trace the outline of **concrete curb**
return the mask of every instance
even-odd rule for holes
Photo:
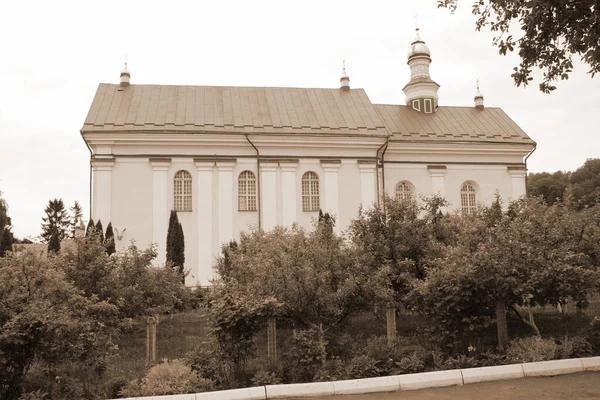
[[[462,369],[463,381],[464,384],[476,383],[480,382],[510,379],[516,379],[525,377],[522,364],[514,364],[510,365],[495,366],[475,368]]]
[[[391,392],[400,390],[400,382],[397,376],[386,376],[388,377],[383,377],[359,379],[352,380],[336,381],[333,382],[334,386],[334,394],[359,394],[381,392]]]
[[[323,396],[335,394],[334,382],[317,382],[313,383],[302,383],[296,384],[274,385],[270,385],[266,386],[266,399],[293,397],[302,397]]]
[[[356,394],[413,390],[466,384],[490,381],[539,376],[551,376],[588,371],[600,371],[600,356],[586,358],[558,360],[528,363],[432,372],[329,382],[323,382],[276,385],[191,394],[120,399],[121,400],[263,400],[279,398],[324,396],[338,394]]]
[[[580,372],[584,371],[583,365],[581,359],[565,359],[563,360],[556,360],[540,362],[526,363],[522,364],[525,377],[545,376],[549,376],[566,374]]]
[[[412,390],[416,390],[426,388],[431,388],[460,385],[463,385],[463,378],[461,370],[448,370],[444,371],[440,371],[421,373],[401,375],[398,376],[401,391]]]
[[[584,371],[600,371],[600,357],[591,357],[589,358],[584,358],[580,359],[584,368]]]

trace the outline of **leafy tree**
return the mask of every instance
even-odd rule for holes
[[[55,232],[59,240],[63,240],[66,236],[70,225],[70,220],[66,210],[62,199],[54,199],[49,201],[48,205],[44,209],[46,216],[42,218],[43,222],[42,227],[42,238],[48,243]]]
[[[552,82],[567,79],[573,68],[572,57],[577,56],[590,67],[588,72],[593,76],[600,71],[600,52],[597,47],[600,42],[600,8],[596,0],[567,0],[563,1],[547,0],[528,1],[514,0],[497,1],[491,0],[474,0],[472,13],[478,16],[476,27],[478,31],[486,27],[496,34],[493,43],[503,55],[518,48],[518,53],[521,59],[520,65],[514,68],[512,76],[517,86],[526,86],[532,79],[533,66],[543,69],[543,79],[539,86],[541,91],[548,93],[556,89]],[[447,7],[454,11],[459,0],[438,0],[438,7]],[[519,38],[514,36],[514,23],[519,24],[522,34]]]
[[[571,174],[571,192],[573,197],[573,201],[578,209],[594,206],[596,204],[600,204],[600,158],[595,159],[588,159],[583,166],[579,168]]]
[[[98,220],[95,227],[95,232],[99,237],[100,243],[104,243],[104,233],[103,226],[101,222],[101,220]]]
[[[571,173],[567,172],[558,171],[553,173],[544,172],[538,173],[530,173],[527,178],[527,187],[529,195],[537,197],[541,196],[547,205],[553,205],[558,202],[563,202],[565,193],[569,185]]]
[[[34,360],[45,365],[50,365],[55,372],[63,362],[78,362],[78,367],[88,378],[95,374],[101,374],[114,345],[114,340],[118,332],[117,308],[94,298],[86,298],[65,279],[64,275],[58,268],[57,258],[40,258],[31,253],[9,255],[0,259],[0,296],[2,303],[0,310],[0,359],[2,363],[0,370],[0,400],[15,400],[19,398],[23,380]],[[94,394],[88,391],[80,397],[93,398]]]
[[[1,232],[0,237],[0,257],[4,257],[5,256],[7,252],[9,252],[13,251],[13,237],[12,232],[11,232],[9,227],[5,227],[3,231]]]
[[[94,233],[95,229],[95,225],[93,220],[91,217],[88,223],[85,235],[87,239],[88,238],[91,237]]]
[[[78,226],[83,217],[83,211],[81,206],[78,201],[75,201],[72,207],[70,207],[71,214],[70,218],[71,236],[73,239],[75,236],[75,230]]]
[[[48,244],[48,253],[58,253],[60,250],[60,243],[59,234],[55,231],[52,235]]]
[[[107,254],[110,255],[114,254],[116,252],[115,241],[112,225],[113,224],[109,222],[109,223],[106,230],[105,239],[105,243]]]
[[[376,206],[366,210],[360,210],[357,218],[350,223],[349,238],[359,257],[359,262],[366,266],[373,271],[377,271],[383,266],[389,268],[391,273],[390,278],[392,282],[395,294],[395,301],[400,303],[402,299],[410,290],[410,282],[412,278],[423,279],[426,274],[428,258],[435,258],[441,255],[441,245],[452,238],[452,230],[449,218],[442,215],[441,210],[448,203],[440,197],[433,197],[425,200],[421,206],[414,200],[402,200],[386,197],[384,200],[385,214],[382,207]]]
[[[11,219],[8,215],[8,206],[6,202],[2,197],[2,193],[0,190],[0,232],[3,232],[5,227],[7,226],[11,226]]]
[[[580,214],[567,207],[557,205],[548,207],[536,198],[510,203],[506,212],[500,215],[491,207],[484,207],[474,216],[464,218],[458,242],[446,248],[444,257],[433,260],[425,280],[415,281],[410,299],[413,307],[436,321],[442,334],[451,339],[475,336],[497,319],[499,345],[504,345],[506,340],[505,310],[509,311],[516,317],[531,328],[534,334],[541,335],[530,308],[536,305],[556,304],[570,298],[582,308],[587,305],[587,295],[597,290],[600,284],[600,276],[593,257],[599,245],[592,244],[596,237],[597,221],[583,221]],[[590,245],[595,246],[596,250],[590,252]]]
[[[166,261],[172,265],[181,275],[184,280],[185,248],[185,240],[182,226],[178,219],[177,213],[172,210],[170,215],[169,228],[167,234],[167,248]]]

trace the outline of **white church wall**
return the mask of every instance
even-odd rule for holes
[[[422,196],[428,197],[432,195],[432,188],[431,177],[426,164],[405,164],[385,163],[385,191],[389,196],[394,197],[396,185],[400,182],[407,181],[414,191],[415,198],[418,199]]]
[[[348,228],[351,221],[357,217],[362,196],[361,191],[360,171],[356,159],[344,159],[342,162],[339,174],[340,184],[340,192],[339,196],[340,200],[340,214],[337,222],[340,228],[340,232],[344,232]],[[372,191],[376,191],[374,187]]]
[[[112,171],[111,221],[114,229],[123,234],[122,240],[115,240],[117,250],[121,250],[129,246],[130,240],[134,239],[138,248],[147,248],[152,242],[153,207],[152,202],[153,174],[152,169],[147,159],[137,159],[117,158]],[[97,203],[103,201],[98,197],[94,196],[93,202]],[[105,227],[109,221],[103,221]]]

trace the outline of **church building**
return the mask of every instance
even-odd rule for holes
[[[464,214],[472,213],[478,203],[491,204],[497,191],[505,199],[516,199],[525,194],[526,161],[536,145],[500,108],[484,107],[484,98],[477,88],[473,108],[438,105],[438,85],[430,76],[431,52],[418,33],[409,50],[410,79],[404,89],[406,105],[373,104],[363,89],[352,89],[345,69],[338,88],[235,87],[187,86],[130,84],[131,75],[126,65],[119,84],[100,84],[81,132],[91,154],[91,217],[115,228],[117,249],[127,247],[132,239],[141,247],[156,243],[158,251],[157,263],[164,263],[170,210],[176,210],[185,234],[185,268],[191,270],[185,284],[207,286],[214,277],[213,262],[220,253],[220,246],[252,227],[269,230],[278,225],[290,226],[295,223],[308,228],[321,210],[335,215],[337,232],[343,232],[362,206],[369,207],[386,194],[403,199],[439,193],[450,202],[449,210],[460,209]]]

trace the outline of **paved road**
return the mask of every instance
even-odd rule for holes
[[[586,372],[552,377],[545,377],[489,382],[444,388],[402,392],[382,393],[359,395],[332,396],[312,398],[316,400],[457,400],[563,400],[590,399],[600,399],[600,372]]]

